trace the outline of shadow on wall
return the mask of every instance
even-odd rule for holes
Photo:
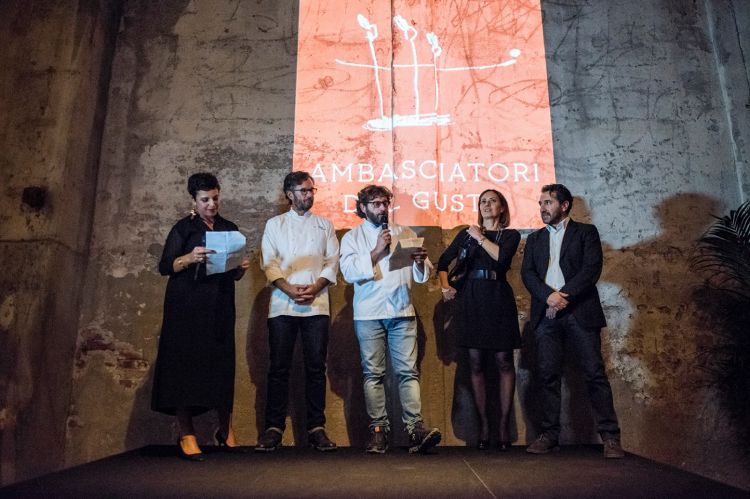
[[[609,324],[609,341],[605,343],[609,360],[607,364],[611,373],[629,388],[631,400],[624,399],[619,407],[627,406],[630,421],[638,421],[638,428],[623,427],[626,444],[651,457],[668,462],[681,462],[689,456],[695,456],[694,447],[699,439],[703,447],[707,430],[714,437],[721,438],[716,431],[720,409],[702,387],[702,374],[697,367],[696,355],[702,344],[712,341],[713,334],[696,326],[696,305],[693,301],[692,291],[701,279],[692,273],[689,264],[697,239],[713,221],[712,214],[719,213],[721,202],[699,193],[679,193],[664,200],[655,207],[653,213],[661,230],[655,237],[618,250],[607,248],[602,280],[610,286],[602,293]]]
[[[128,421],[125,439],[125,449],[129,450],[138,448],[155,443],[166,445],[174,444],[179,437],[175,417],[151,411],[151,400],[152,388],[155,366],[155,355],[154,357],[141,386],[136,390],[132,406],[131,415]],[[196,418],[196,431],[199,438],[211,434],[202,418]]]
[[[148,372],[135,392],[125,437],[125,449],[130,450],[154,444],[165,445],[176,445],[179,439],[179,429],[175,416],[156,412],[151,409],[152,388],[156,361],[156,350],[149,362]],[[219,426],[218,416],[215,410],[210,410],[200,415],[194,416],[193,421],[198,441],[201,446],[209,446],[216,445],[214,435]],[[158,337],[158,329],[153,336]]]
[[[479,423],[475,408],[469,374],[467,351],[456,346],[456,339],[459,333],[457,329],[457,321],[453,319],[458,311],[455,301],[444,303],[441,298],[436,304],[433,315],[434,327],[438,357],[445,366],[456,363],[453,390],[453,399],[451,405],[451,423],[454,435],[459,439],[470,445],[478,440],[479,432]],[[497,420],[497,415],[488,398],[488,416],[492,422]],[[488,393],[495,393],[491,385],[488,379]]]
[[[267,373],[269,365],[268,330],[267,321],[271,292],[271,287],[263,286],[257,293],[252,301],[252,307],[247,328],[246,362],[250,381],[256,388],[256,397],[254,405],[254,412],[256,420],[256,426],[259,435],[263,432],[266,402],[267,382]],[[251,267],[251,282],[265,282],[265,277],[259,269]]]
[[[351,447],[365,447],[368,436],[368,427],[369,423],[364,399],[363,382],[358,343],[353,327],[353,287],[339,280],[338,286],[331,288],[331,301],[344,304],[343,308],[332,318],[328,350],[328,379],[331,389],[344,403],[343,411],[349,443]]]

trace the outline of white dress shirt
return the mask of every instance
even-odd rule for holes
[[[381,259],[373,266],[370,252],[375,248],[381,228],[366,220],[362,224],[345,234],[341,243],[341,270],[345,280],[354,285],[353,320],[376,320],[415,316],[416,312],[412,304],[410,291],[413,281],[424,284],[429,278],[433,267],[428,258],[424,262],[424,272],[420,271],[416,263],[393,271],[389,271],[390,253]],[[391,249],[395,248],[399,239],[412,238],[417,236],[410,228],[392,224],[390,228],[392,240]]]
[[[550,259],[545,279],[545,283],[558,292],[565,284],[565,279],[560,266],[560,252],[567,225],[569,218],[566,218],[556,225],[547,225],[546,227],[549,233],[549,239]]]
[[[286,213],[272,218],[267,221],[262,240],[262,255],[261,266],[270,284],[283,277],[289,284],[307,285],[315,283],[320,277],[326,278],[332,284],[336,283],[339,255],[339,246],[333,224],[327,219],[313,214],[308,211],[302,216],[291,210]],[[271,296],[269,311],[270,318],[282,315],[299,316],[330,315],[328,286],[319,292],[312,303],[308,305],[301,305],[296,303],[280,289],[274,286]]]

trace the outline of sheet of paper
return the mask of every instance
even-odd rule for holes
[[[239,231],[206,231],[206,247],[216,252],[209,255],[206,265],[206,275],[226,272],[240,266],[244,255],[246,243],[246,239]]]
[[[418,238],[410,238],[398,239],[394,248],[392,246],[392,253],[389,259],[389,271],[397,270],[412,265],[414,261],[411,254],[418,248],[422,247],[425,238],[416,237]]]

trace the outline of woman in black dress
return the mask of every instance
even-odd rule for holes
[[[478,224],[460,232],[441,256],[438,265],[438,272],[444,301],[449,301],[456,298],[459,306],[458,321],[459,325],[458,346],[467,348],[474,400],[478,411],[481,425],[478,447],[483,450],[489,446],[489,425],[486,408],[486,378],[482,360],[486,352],[490,353],[499,372],[501,413],[499,434],[501,450],[510,450],[510,437],[509,422],[515,387],[515,373],[513,350],[520,347],[520,337],[514,292],[505,277],[520,241],[519,231],[507,228],[510,221],[508,203],[501,193],[491,188],[480,193]],[[463,249],[468,267],[468,276],[461,290],[457,290],[449,284],[448,271],[451,263],[458,258]]]
[[[239,227],[219,215],[220,187],[215,176],[207,173],[196,173],[188,179],[188,190],[194,201],[194,207],[190,215],[177,222],[172,228],[167,238],[159,266],[159,273],[169,276],[165,295],[162,325],[152,391],[152,410],[176,416],[180,434],[179,448],[181,457],[202,462],[203,456],[197,442],[192,417],[215,408],[219,418],[219,428],[214,436],[221,447],[228,449],[236,447],[231,421],[234,393],[235,351],[234,330],[235,321],[234,282],[242,277],[249,264],[247,258],[239,267],[224,273],[206,275],[206,262],[214,251],[205,247],[205,235],[207,231],[236,231]]]

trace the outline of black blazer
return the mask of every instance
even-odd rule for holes
[[[569,304],[562,313],[572,313],[578,322],[586,328],[596,329],[607,326],[596,285],[602,271],[603,257],[599,233],[594,225],[569,220],[562,242],[560,256],[560,265],[566,283],[560,291],[568,294]],[[522,267],[522,279],[531,296],[530,326],[535,329],[545,315],[547,297],[555,290],[544,282],[550,258],[549,241],[549,232],[545,227],[530,234],[526,242]]]

